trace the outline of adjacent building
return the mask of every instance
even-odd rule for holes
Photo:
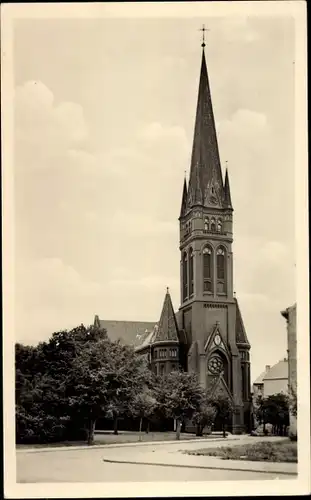
[[[297,333],[296,324],[297,308],[295,304],[281,312],[282,316],[286,319],[287,323],[287,333],[288,355],[288,392],[291,397],[297,398]],[[297,425],[296,416],[291,411],[290,418],[290,431],[293,435],[297,433]]]
[[[257,378],[253,384],[253,396],[255,400],[260,396],[265,397],[281,393],[288,394],[288,359],[284,358],[274,365],[273,366],[267,365],[264,372]]]
[[[108,335],[115,339],[116,333],[124,342],[133,344],[137,352],[146,357],[155,373],[164,374],[180,367],[185,370],[196,372],[202,385],[207,391],[225,394],[234,403],[234,412],[231,424],[232,433],[239,433],[249,429],[251,422],[250,362],[250,346],[243,321],[240,307],[233,288],[233,274],[234,258],[232,249],[233,237],[233,209],[228,172],[222,173],[205,52],[205,45],[203,41],[200,76],[189,181],[184,180],[179,221],[180,279],[180,289],[181,297],[179,310],[175,313],[168,288],[165,296],[161,315],[158,321],[149,323],[105,321],[96,316],[94,321],[97,325],[107,329]]]

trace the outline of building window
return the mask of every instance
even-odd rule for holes
[[[187,299],[188,295],[188,264],[186,251],[183,255],[182,265],[183,283],[183,301],[185,301]]]
[[[222,223],[221,219],[218,219],[217,226],[217,230],[218,232],[222,232]]]
[[[194,289],[194,280],[193,257],[193,251],[191,247],[189,254],[189,288],[190,296],[193,295]]]
[[[204,292],[208,292],[211,293],[212,291],[212,249],[209,247],[205,247],[203,251],[203,273],[204,289],[203,287]]]
[[[162,364],[160,366],[160,374],[163,375],[165,371],[165,366],[166,365]]]
[[[154,352],[154,359],[157,359],[158,355],[158,351],[156,349]]]
[[[224,366],[222,360],[219,356],[216,355],[211,357],[208,364],[208,368],[211,374],[216,375],[218,375],[223,372],[224,368]]]
[[[209,218],[205,218],[204,223],[204,230],[207,231],[209,230]]]
[[[224,248],[220,247],[217,251],[217,292],[218,294],[222,294],[226,292],[225,285],[226,274],[225,269],[225,256],[226,254]]]
[[[211,232],[216,232],[216,222],[214,218],[212,218],[211,221]]]
[[[177,357],[177,349],[170,349],[170,357]]]

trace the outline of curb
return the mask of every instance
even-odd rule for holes
[[[136,465],[146,465],[167,467],[184,468],[200,469],[217,470],[222,470],[244,472],[253,472],[265,474],[269,474],[288,475],[297,476],[299,472],[291,472],[268,470],[267,471],[256,469],[220,467],[221,466],[213,466],[195,465],[177,464],[159,463],[145,462],[127,461],[107,459],[103,459],[103,462],[112,463],[118,463]]]
[[[136,442],[104,444],[89,446],[68,446],[58,447],[36,448],[16,448],[16,453],[40,453],[60,451],[88,451],[100,449],[115,448],[120,448],[134,446],[161,445],[168,444],[189,443],[193,443],[193,442],[205,444],[209,442],[217,442],[222,441],[226,442],[231,441],[240,441],[236,438],[226,438],[226,439],[215,437],[201,440],[199,439],[174,440],[172,441],[158,441]]]

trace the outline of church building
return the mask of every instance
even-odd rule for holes
[[[223,181],[205,54],[205,44],[203,40],[202,49],[202,58],[189,181],[184,180],[179,220],[180,278],[181,300],[179,310],[175,314],[168,288],[165,296],[162,312],[158,322],[135,322],[102,320],[95,316],[95,325],[106,329],[108,335],[111,339],[134,345],[136,351],[147,358],[153,371],[158,374],[164,374],[179,368],[196,372],[202,385],[206,390],[224,394],[231,399],[234,405],[231,427],[232,433],[240,433],[249,430],[251,403],[250,380],[250,346],[245,330],[239,305],[233,290],[233,209],[230,191],[229,177],[227,169]]]

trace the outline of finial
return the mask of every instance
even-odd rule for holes
[[[226,165],[226,169],[228,169],[228,160],[226,160],[225,163]]]
[[[234,290],[233,296],[234,294],[234,298],[236,298],[236,292]]]
[[[167,287],[167,294],[169,294],[169,287]]]
[[[201,46],[204,48],[206,44],[205,43],[205,31],[209,31],[210,30],[206,29],[204,23],[202,27],[202,29],[201,27],[199,31],[202,31],[202,42]]]
[[[185,169],[184,171],[184,176],[185,180],[187,176],[187,172]]]

